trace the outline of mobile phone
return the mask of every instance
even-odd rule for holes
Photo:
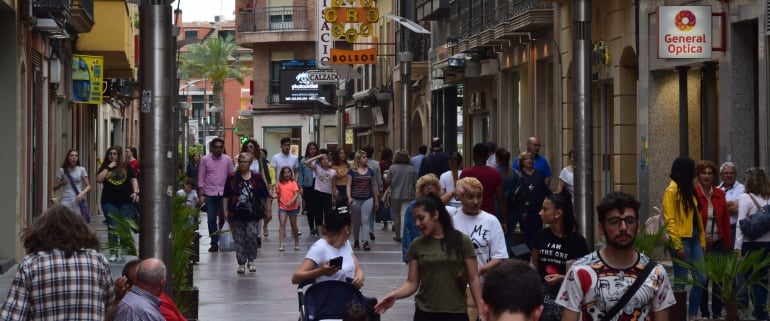
[[[330,266],[339,267],[341,268],[343,260],[343,257],[341,256],[337,256],[339,257],[334,258],[329,261]]]

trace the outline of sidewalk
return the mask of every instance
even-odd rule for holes
[[[293,240],[284,252],[278,252],[278,235],[279,223],[277,214],[270,223],[270,237],[263,239],[263,246],[258,255],[256,273],[236,274],[237,265],[234,252],[207,253],[210,243],[207,230],[205,213],[202,213],[200,231],[203,236],[200,243],[200,261],[194,268],[194,285],[200,288],[199,319],[204,321],[223,320],[237,321],[244,320],[296,320],[299,316],[296,286],[291,283],[291,276],[301,262],[310,246],[317,238],[308,236],[307,220],[305,216],[298,216],[298,224],[304,235],[300,237],[301,251],[293,251]],[[381,298],[402,284],[407,274],[407,265],[401,262],[401,244],[392,241],[393,232],[381,230],[383,224],[377,223],[374,230],[376,239],[372,244],[372,252],[356,251],[356,255],[366,275],[363,295]],[[411,320],[414,312],[414,298],[398,300],[392,309],[382,316],[382,321],[397,320]],[[14,267],[0,277],[0,298],[4,301],[16,272],[16,264]],[[101,216],[93,216],[91,225],[97,233],[101,244],[106,244],[107,238],[106,227]],[[110,265],[111,271],[114,277],[119,276],[125,262],[134,257],[127,257]]]

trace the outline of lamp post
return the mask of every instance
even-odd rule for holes
[[[410,115],[409,110],[409,101],[411,94],[411,63],[413,59],[413,54],[410,50],[409,45],[405,40],[405,37],[402,37],[402,43],[404,51],[397,54],[400,66],[402,77],[401,82],[402,86],[401,113],[401,147],[406,150],[409,150],[409,138],[408,131]],[[420,34],[430,34],[430,31],[424,28],[415,22],[399,16],[391,14],[382,15],[393,20],[413,32]]]

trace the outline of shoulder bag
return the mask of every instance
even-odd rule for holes
[[[651,259],[645,267],[637,277],[635,281],[631,286],[624,294],[621,298],[604,316],[600,321],[608,321],[612,320],[623,307],[627,304],[630,299],[638,290],[653,270],[657,263]]]
[[[738,222],[742,233],[751,240],[754,240],[760,237],[764,234],[770,231],[770,204],[766,204],[765,206],[760,206],[754,197],[750,193],[748,195],[751,199],[757,208],[755,212]]]
[[[81,213],[81,214],[86,223],[90,223],[90,210],[85,200],[86,199],[82,199],[78,202]],[[63,169],[63,171],[68,178],[68,179],[73,190],[76,196],[80,193],[80,192],[76,185],[75,184],[72,177],[69,173],[69,169]]]

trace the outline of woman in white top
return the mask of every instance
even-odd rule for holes
[[[322,237],[313,244],[300,265],[292,276],[292,284],[298,284],[307,280],[315,280],[315,283],[330,280],[349,281],[360,289],[364,283],[364,273],[358,261],[348,240],[351,229],[351,216],[345,205],[337,208],[335,212],[330,215],[325,223],[325,232]],[[329,260],[342,256],[341,266],[332,265]]]
[[[67,152],[66,157],[61,167],[56,170],[56,181],[53,186],[54,190],[58,192],[60,196],[60,204],[68,207],[77,213],[80,213],[79,202],[84,199],[91,188],[86,169],[80,165],[78,150],[71,149]],[[77,193],[73,188],[72,182],[77,189]]]
[[[757,167],[751,167],[746,172],[744,177],[745,193],[740,195],[739,199],[738,218],[738,222],[746,218],[750,215],[754,215],[764,206],[770,203],[770,182],[764,170]],[[756,251],[764,251],[767,253],[770,249],[770,231],[753,240],[749,240],[743,234],[740,228],[737,228],[734,248],[741,251],[744,256],[749,252]],[[768,320],[768,313],[766,309],[768,290],[762,285],[767,284],[767,268],[763,268],[764,272],[760,272],[765,276],[762,281],[752,286],[753,297],[751,296],[756,320]]]
[[[562,169],[559,175],[559,180],[556,194],[560,193],[565,189],[570,192],[571,195],[574,195],[574,151],[571,149],[568,153],[569,164]]]
[[[455,187],[455,183],[461,175],[462,171],[462,155],[457,152],[453,152],[450,156],[450,170],[442,173],[439,179],[441,189],[446,193],[450,193],[454,191]],[[461,208],[461,203],[459,199],[453,196],[452,196],[447,203],[447,205],[457,208]]]

